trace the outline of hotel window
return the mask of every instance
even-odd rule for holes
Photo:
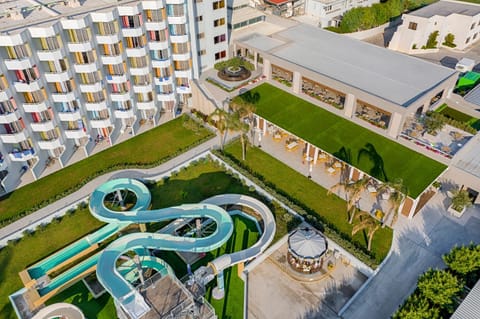
[[[171,85],[160,85],[162,86],[158,86],[157,92],[160,94],[171,94],[173,91],[173,89]]]
[[[0,114],[8,114],[14,112],[17,108],[17,106],[15,100],[12,98],[10,98],[10,100],[0,102]]]
[[[468,44],[470,41],[470,37],[468,37],[465,42],[465,44]]]
[[[174,61],[174,69],[177,71],[185,71],[190,69],[190,61]]]
[[[205,33],[203,32],[202,32],[197,35],[198,39],[203,39],[205,37]]]
[[[40,78],[40,74],[37,66],[35,65],[31,68],[30,68],[22,70],[14,70],[17,80],[18,81],[22,83],[30,83],[39,79]]]
[[[203,21],[203,16],[201,15],[199,16],[198,16],[195,18],[196,22],[200,22]]]
[[[21,118],[17,121],[16,121],[9,123],[3,124],[7,134],[13,134],[18,133],[24,130],[25,128],[25,124],[23,118]]]
[[[46,91],[43,87],[41,90],[39,90],[32,92],[24,92],[23,94],[25,101],[25,103],[36,104],[40,103],[46,100],[47,96]]]
[[[70,43],[81,43],[90,42],[91,37],[91,33],[90,28],[86,27],[88,28],[78,29],[68,29],[67,31]]]
[[[206,54],[206,50],[205,49],[201,49],[203,50],[198,51],[198,55],[201,56],[205,55]]]
[[[116,56],[120,55],[123,51],[123,45],[121,41],[120,42],[112,44],[101,44],[100,46],[101,50],[101,54],[107,56]]]
[[[53,112],[51,108],[48,108],[50,109],[40,112],[35,112],[31,113],[33,123],[41,123],[45,122],[50,121],[53,119]]]
[[[473,36],[472,40],[475,40],[478,34],[479,33],[475,33]]]
[[[60,47],[61,40],[60,35],[58,35],[56,36],[49,37],[43,38],[39,38],[40,44],[42,50],[49,51],[58,50]]]
[[[145,36],[139,36],[137,37],[125,37],[125,39],[127,43],[127,47],[130,48],[140,48],[145,46],[146,44],[146,40]]]
[[[187,78],[183,78],[179,77],[181,78],[176,78],[176,82],[177,86],[185,87],[189,87],[189,79]]]
[[[133,76],[133,79],[134,85],[147,85],[151,83],[150,75],[146,74],[148,75],[139,75]]]
[[[165,79],[169,78],[171,75],[171,68],[169,67],[166,67],[162,68],[153,68],[153,72],[154,76],[158,78]]]
[[[150,55],[152,59],[152,60],[161,61],[166,60],[169,58],[168,53],[168,49],[164,49],[162,50],[154,50],[150,51]]]
[[[129,62],[132,68],[143,68],[147,66],[148,62],[147,58],[146,56],[142,56],[140,57],[129,57]]]
[[[185,54],[189,52],[189,47],[188,43],[172,43],[172,50],[174,54]]]
[[[147,31],[147,32],[151,41],[160,42],[166,41],[167,37],[165,31],[167,30],[163,30],[161,31]]]
[[[160,22],[164,20],[165,20],[165,13],[164,9],[159,9],[153,10],[154,9],[149,9],[144,11],[148,22]]]
[[[167,15],[170,17],[179,17],[184,16],[184,5],[182,4],[167,4]]]
[[[132,16],[120,16],[120,17],[122,23],[122,27],[125,28],[137,28],[141,26],[142,26],[143,22],[142,15],[140,14]]]
[[[140,93],[136,94],[137,100],[139,102],[149,102],[153,101],[153,96],[152,92],[147,92],[149,93]],[[129,100],[128,102],[130,102]]]
[[[223,0],[219,0],[221,1],[214,1],[213,4],[213,10],[215,10],[220,9],[225,7],[225,1]]]
[[[226,40],[226,36],[227,35],[224,34],[214,37],[214,44],[220,43],[225,41]]]
[[[45,67],[46,72],[54,73],[58,73],[65,72],[67,69],[67,63],[65,59],[59,59],[61,60],[53,61],[49,61],[43,62],[43,66]]]
[[[186,26],[183,24],[170,24],[169,27],[170,34],[173,36],[186,35]]]
[[[130,88],[130,82],[128,79],[127,82],[121,83],[112,83],[110,84],[110,88],[112,93],[124,93],[129,92]]]
[[[90,50],[92,51],[80,52],[73,52],[74,56],[74,60],[76,64],[90,64],[95,62],[96,60],[96,55],[95,50]]]
[[[221,26],[225,24],[225,18],[219,18],[221,19],[214,20],[214,27]]]
[[[7,46],[6,48],[8,56],[11,59],[20,59],[28,57],[31,55],[31,51],[29,45],[27,44],[21,44],[23,45]]]
[[[82,93],[87,103],[98,103],[104,101],[105,101],[105,92],[103,91],[99,91],[97,92],[86,92]]]
[[[104,36],[105,35],[113,35],[117,33],[118,33],[119,30],[118,25],[116,21],[111,21],[109,22],[96,22],[95,25],[97,34],[100,35]]]
[[[226,51],[225,50],[215,53],[215,60],[218,60],[226,57]]]
[[[46,141],[51,141],[56,139],[60,136],[58,127],[57,127],[53,129],[45,132],[46,131],[39,132],[38,135],[39,135],[41,140]]]
[[[410,22],[408,28],[409,29],[413,30],[417,30],[417,28],[418,24],[414,22]]]
[[[63,82],[59,82],[49,83],[50,91],[53,93],[68,93],[73,91],[75,87],[75,84],[72,78],[70,80]]]
[[[2,75],[4,74],[0,75],[0,91],[3,91],[7,89],[8,87],[8,83],[4,75]]]
[[[475,23],[472,24],[470,29],[473,30],[475,26]]]
[[[79,73],[80,80],[82,84],[93,84],[98,82],[102,79],[101,78],[99,71],[94,71],[96,72],[86,73]]]
[[[332,5],[327,5],[329,6],[325,6],[324,9],[325,12],[328,12],[332,10]]]
[[[105,66],[106,72],[108,75],[113,76],[119,76],[125,74],[125,63],[126,62],[115,65],[107,65]]]

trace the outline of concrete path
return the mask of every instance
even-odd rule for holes
[[[461,218],[451,217],[445,209],[450,201],[444,193],[437,193],[425,208],[410,221],[401,216],[396,226],[391,254],[381,269],[352,303],[343,314],[343,318],[348,319],[352,318],[359,319],[380,319],[389,318],[403,302],[415,289],[418,276],[431,267],[444,267],[441,256],[449,251],[455,245],[467,244],[471,242],[480,243],[480,207],[471,207]]]
[[[105,182],[111,179],[124,177],[135,178],[147,178],[164,173],[185,162],[199,154],[217,147],[219,143],[219,137],[215,137],[207,141],[154,168],[146,169],[130,169],[110,172],[100,176],[89,182],[75,192],[19,220],[0,229],[0,240],[30,225],[43,219],[61,209],[90,195],[92,191]]]

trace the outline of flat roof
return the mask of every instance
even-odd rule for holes
[[[464,96],[464,98],[466,101],[476,105],[480,106],[480,85],[477,85],[469,92]]]
[[[453,165],[462,170],[475,176],[480,178],[480,158],[479,154],[480,144],[480,135],[477,134],[458,152],[454,158]]]
[[[256,33],[239,39],[238,42],[246,45],[346,84],[399,105],[406,107],[421,96],[456,73],[454,70],[393,51],[315,27],[303,24],[297,25],[268,36]]]
[[[230,24],[234,25],[248,20],[264,16],[266,15],[261,12],[251,7],[244,7],[240,9],[238,9],[233,11],[232,18]]]
[[[424,17],[425,18],[430,18],[434,16],[448,16],[452,14],[457,14],[471,16],[475,16],[480,14],[480,6],[475,4],[462,2],[450,1],[439,1],[409,13],[408,14],[412,16]]]

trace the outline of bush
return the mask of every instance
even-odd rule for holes
[[[431,49],[436,48],[438,43],[437,39],[439,34],[439,31],[437,30],[435,31],[433,31],[429,36],[427,40],[427,42],[425,46],[426,49]]]
[[[454,43],[455,36],[451,33],[449,33],[445,36],[443,44],[441,45],[447,46],[453,48],[457,46]]]
[[[230,59],[225,61],[219,62],[214,65],[214,68],[219,71],[229,67],[239,67],[241,66],[251,71],[254,70],[254,65],[248,61],[240,57],[234,57]]]

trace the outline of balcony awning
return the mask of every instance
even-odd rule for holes
[[[273,4],[278,6],[279,5],[285,4],[291,1],[292,0],[264,0],[266,3]]]

